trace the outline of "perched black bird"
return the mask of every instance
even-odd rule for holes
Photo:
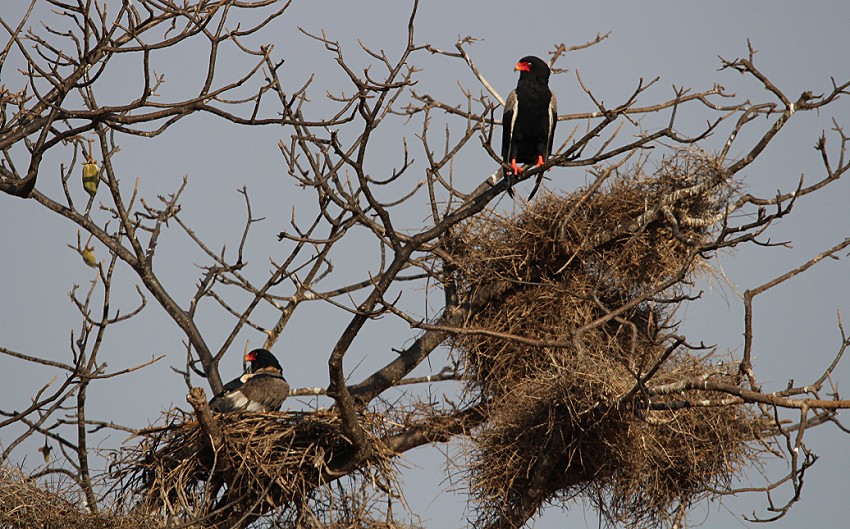
[[[505,169],[505,178],[509,181],[508,194],[513,197],[512,185],[514,177],[522,170],[517,163],[543,165],[552,152],[554,133],[557,121],[557,105],[555,96],[548,87],[550,70],[546,62],[535,56],[528,56],[519,60],[515,67],[520,74],[516,89],[510,92],[506,101],[503,115],[502,158],[505,164],[511,166],[510,170]],[[538,179],[529,197],[531,199],[542,181],[542,174]]]
[[[250,362],[250,369],[240,377],[225,384],[223,390],[210,401],[210,409],[224,413],[242,410],[254,412],[277,411],[289,394],[289,385],[283,376],[281,366],[277,359],[268,351],[264,349],[255,349],[245,355],[245,360]]]

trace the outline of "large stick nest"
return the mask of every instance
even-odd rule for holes
[[[733,190],[716,161],[704,152],[690,150],[677,153],[647,177],[641,165],[615,173],[601,189],[565,196],[544,195],[516,217],[504,218],[494,214],[472,220],[458,231],[450,244],[456,280],[473,310],[465,331],[457,335],[453,345],[465,355],[470,396],[488,404],[488,420],[475,439],[470,487],[479,502],[481,523],[504,518],[520,524],[546,501],[566,504],[578,495],[598,506],[609,521],[637,526],[670,520],[673,511],[714,490],[725,488],[754,453],[751,443],[760,427],[750,410],[743,406],[691,405],[712,397],[692,390],[669,397],[652,396],[652,388],[688,380],[714,380],[738,384],[737,365],[722,366],[709,356],[675,344],[673,313],[696,274],[708,270],[698,248],[712,239],[713,229],[722,216]],[[483,291],[502,293],[488,302],[475,304]],[[543,340],[545,346],[530,344],[528,340]]]
[[[221,435],[221,445],[214,446],[210,436],[191,415],[175,415],[170,426],[153,429],[128,457],[124,466],[125,490],[137,503],[137,509],[200,522],[205,527],[244,526],[246,513],[249,522],[267,513],[275,513],[275,523],[321,527],[340,525],[338,519],[332,524],[328,514],[339,512],[340,505],[352,502],[346,493],[336,496],[330,483],[345,474],[351,479],[367,483],[387,496],[395,497],[395,479],[391,461],[394,454],[375,436],[371,437],[373,456],[354,471],[337,472],[353,455],[352,445],[342,432],[339,418],[335,412],[318,411],[309,413],[239,413],[214,416]],[[362,413],[360,419],[369,433],[385,428],[380,414]]]

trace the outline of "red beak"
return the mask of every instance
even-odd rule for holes
[[[515,67],[515,71],[522,71],[529,72],[530,70],[530,64],[526,62],[518,62]]]

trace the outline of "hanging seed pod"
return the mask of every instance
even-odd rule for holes
[[[92,198],[95,196],[99,182],[99,170],[97,164],[93,159],[89,159],[86,163],[83,164],[83,175],[82,179],[84,188]]]
[[[46,437],[43,447],[42,447],[37,450],[42,454],[45,464],[48,464],[51,460],[51,454],[52,448],[47,441]]]
[[[93,268],[97,268],[98,262],[93,252],[93,247],[86,246],[81,253],[82,259],[86,265]]]

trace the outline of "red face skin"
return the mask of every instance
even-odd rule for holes
[[[245,355],[244,360],[250,362],[256,360],[256,356],[252,353],[254,352],[250,352]]]

